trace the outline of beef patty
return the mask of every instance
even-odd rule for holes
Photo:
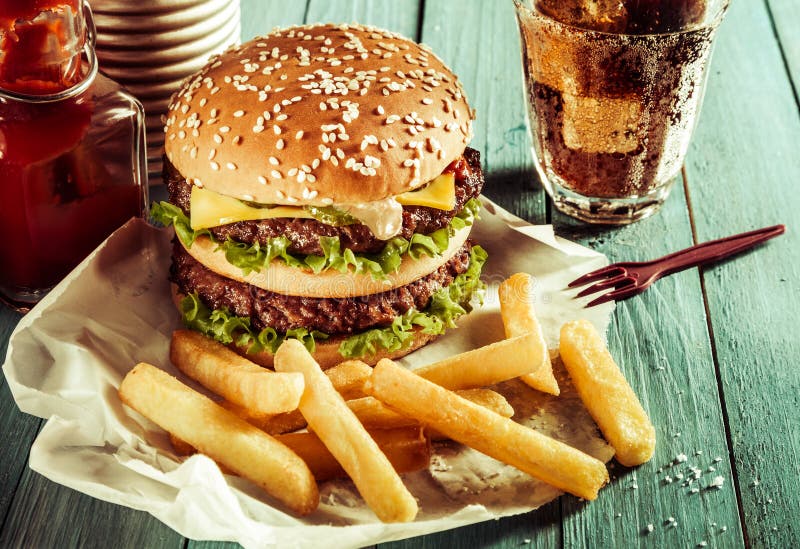
[[[170,280],[175,283],[183,294],[197,293],[201,301],[211,309],[227,308],[233,315],[251,318],[252,327],[259,331],[269,325],[281,334],[290,329],[304,327],[332,335],[357,333],[373,327],[390,325],[395,318],[413,308],[421,311],[427,307],[433,294],[441,288],[449,285],[457,275],[467,271],[473,241],[468,240],[449,261],[433,272],[404,286],[380,293],[350,298],[313,298],[285,295],[261,289],[250,284],[226,278],[210,270],[196,260],[175,239]]]
[[[320,237],[339,236],[342,249],[350,249],[355,252],[378,253],[387,243],[376,238],[365,224],[355,224],[336,227],[311,219],[280,218],[257,221],[243,221],[212,228],[211,232],[218,241],[233,240],[250,244],[257,242],[265,244],[272,238],[286,235],[291,243],[287,251],[294,254],[311,255],[324,255],[320,242]],[[466,201],[480,195],[484,182],[480,161],[480,153],[476,150],[467,148],[462,156],[450,164],[443,173],[455,173],[456,206],[450,211],[420,206],[403,206],[403,227],[399,235],[409,240],[414,233],[429,234],[448,225],[463,208]],[[169,192],[170,202],[180,207],[188,216],[192,186],[165,157],[164,162],[164,178]]]

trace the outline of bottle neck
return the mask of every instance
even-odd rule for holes
[[[86,38],[86,21],[81,0],[0,0],[0,87],[16,92],[34,95],[59,93],[80,82],[83,76],[82,63],[82,52]]]

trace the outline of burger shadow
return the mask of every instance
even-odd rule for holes
[[[600,225],[590,224],[570,217],[555,210],[551,200],[547,194],[539,176],[533,166],[525,168],[493,170],[485,175],[485,186],[482,194],[505,209],[533,224],[553,224],[558,235],[571,240],[580,242],[593,248],[597,248],[611,242],[625,231],[625,227],[610,225]]]
[[[532,168],[494,170],[485,174],[485,184],[482,194],[505,209],[533,224],[544,224],[548,222],[547,198],[538,176]]]

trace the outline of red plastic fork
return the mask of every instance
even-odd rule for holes
[[[587,303],[586,307],[590,307],[614,300],[619,301],[643,292],[655,281],[667,275],[693,267],[717,261],[743,251],[785,232],[785,226],[781,224],[727,237],[697,245],[647,262],[618,262],[588,273],[569,283],[568,287],[572,288],[595,282],[596,283],[582,290],[574,297],[583,297],[608,288],[615,289]]]

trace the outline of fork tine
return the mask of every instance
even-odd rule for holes
[[[645,288],[629,285],[624,287],[611,291],[593,300],[586,305],[585,308],[589,308],[610,301],[620,301],[637,294],[643,292]]]
[[[580,298],[597,292],[607,288],[612,287],[626,280],[626,275],[621,274],[596,283],[581,290],[575,297]],[[628,282],[632,282],[631,278],[627,278]]]
[[[587,273],[569,283],[567,287],[572,288],[590,283],[605,277],[615,275],[624,274],[624,268],[612,264],[605,267]]]

